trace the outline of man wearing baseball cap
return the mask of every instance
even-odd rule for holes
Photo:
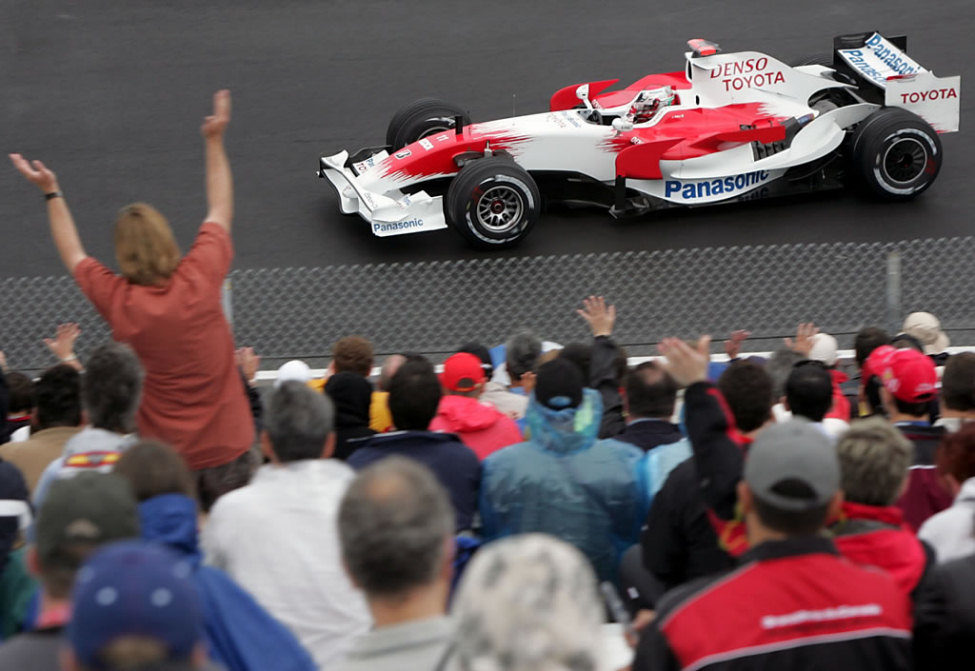
[[[881,403],[888,418],[914,446],[914,457],[906,491],[897,504],[903,510],[905,521],[916,531],[928,517],[950,506],[953,498],[951,492],[934,467],[935,451],[944,433],[944,427],[930,425],[930,403],[937,397],[937,375],[933,361],[928,356],[914,349],[896,349],[889,345],[876,348],[868,358],[864,367],[864,379],[874,375],[881,383],[880,393]]]
[[[656,620],[640,641],[633,669],[668,669],[766,668],[911,669],[911,605],[908,597],[883,571],[861,568],[841,558],[831,540],[820,534],[828,518],[837,514],[842,503],[839,464],[835,450],[826,435],[806,421],[794,420],[765,428],[752,443],[744,469],[744,478],[738,485],[738,499],[744,515],[749,549],[741,558],[737,570],[687,584],[666,594],[658,603]]]
[[[41,582],[39,610],[31,631],[12,638],[0,648],[0,669],[30,669],[34,671],[56,671],[60,669],[58,651],[62,645],[63,631],[72,616],[71,589],[80,566],[98,547],[110,542],[139,536],[139,521],[135,498],[128,483],[119,476],[94,472],[83,472],[72,478],[54,481],[39,511],[35,527],[35,544],[28,549],[28,564]]]
[[[444,363],[440,381],[445,393],[439,402],[437,414],[430,425],[430,430],[453,433],[459,436],[462,442],[473,450],[481,460],[499,449],[522,441],[522,435],[515,422],[491,405],[480,401],[486,379],[481,360],[475,355],[464,352],[458,352],[449,357]]]
[[[67,628],[68,649],[62,657],[65,671],[136,671],[145,670],[187,671],[194,669],[216,669],[207,664],[204,643],[204,621],[200,598],[190,577],[193,569],[168,548],[138,540],[114,543],[96,553],[79,572],[73,595],[74,616]]]

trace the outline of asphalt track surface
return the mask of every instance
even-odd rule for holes
[[[626,83],[649,73],[681,69],[686,39],[704,36],[729,51],[757,49],[786,60],[829,51],[834,34],[872,30],[909,36],[909,54],[940,76],[962,74],[963,86],[975,73],[971,37],[975,32],[975,5],[971,0],[789,3],[767,0],[594,3],[565,0],[470,2],[422,0],[157,2],[2,0],[0,12],[0,147],[43,160],[58,173],[90,254],[112,261],[111,221],[118,207],[135,199],[151,202],[168,215],[185,250],[205,210],[199,123],[216,88],[230,87],[234,96],[234,119],[227,139],[237,185],[236,268],[280,267],[484,257],[451,231],[375,239],[361,218],[340,215],[332,188],[314,175],[320,154],[382,143],[389,118],[400,105],[422,96],[436,95],[467,107],[476,121],[545,110],[552,91],[573,83],[617,77]],[[975,95],[962,93],[962,133],[943,136],[945,159],[938,182],[912,204],[880,204],[843,192],[790,200],[652,214],[619,223],[597,209],[549,212],[523,246],[502,254],[525,255],[824,241],[882,241],[972,234],[975,135],[971,125]],[[49,239],[41,196],[9,167],[0,166],[0,278],[63,273]]]

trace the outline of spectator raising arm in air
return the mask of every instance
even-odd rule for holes
[[[230,120],[231,110],[231,98],[229,90],[221,90],[214,94],[213,107],[213,114],[206,117],[200,130],[205,140],[206,187],[208,208],[206,221],[217,223],[229,232],[233,215],[233,183],[230,165],[224,146],[224,134]]]
[[[39,188],[45,196],[51,233],[62,261],[69,272],[73,274],[76,266],[87,256],[80,239],[73,218],[58,184],[57,175],[38,160],[29,161],[19,154],[15,153],[9,155],[14,165],[27,180]]]

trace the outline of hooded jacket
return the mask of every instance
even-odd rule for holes
[[[894,506],[885,507],[871,506],[848,501],[843,503],[841,519],[829,529],[833,534],[835,544],[843,556],[858,564],[874,566],[882,569],[891,575],[905,594],[912,594],[926,573],[932,554],[904,522],[902,512]]]
[[[202,555],[198,545],[196,502],[182,494],[164,494],[144,501],[139,506],[142,537],[146,540],[163,543],[181,555],[193,567],[193,578],[199,592],[203,609],[206,638],[211,658],[231,671],[314,671],[316,667],[310,656],[290,631],[267,613],[253,598],[222,571],[213,567],[201,565]]]
[[[485,460],[480,500],[483,534],[487,540],[520,533],[539,532],[551,534],[575,546],[589,558],[601,580],[614,580],[622,551],[636,542],[646,507],[646,487],[639,464],[644,453],[636,447],[613,439],[597,440],[601,417],[601,403],[597,390],[585,389],[582,403],[578,407],[555,411],[544,406],[531,397],[526,415],[530,440],[500,450]]]
[[[440,401],[437,414],[430,424],[430,430],[453,433],[459,436],[462,442],[473,450],[481,461],[499,449],[522,441],[523,437],[516,423],[493,406],[482,402],[475,398],[456,395],[445,395]]]

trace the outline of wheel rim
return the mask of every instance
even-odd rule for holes
[[[488,232],[496,234],[505,233],[517,227],[521,221],[525,209],[523,199],[520,193],[512,187],[501,185],[488,188],[482,195],[478,202],[476,210],[477,223]]]
[[[927,151],[919,140],[911,138],[902,138],[893,143],[886,151],[882,161],[884,172],[891,181],[898,184],[907,184],[918,178],[923,172],[927,163]]]

